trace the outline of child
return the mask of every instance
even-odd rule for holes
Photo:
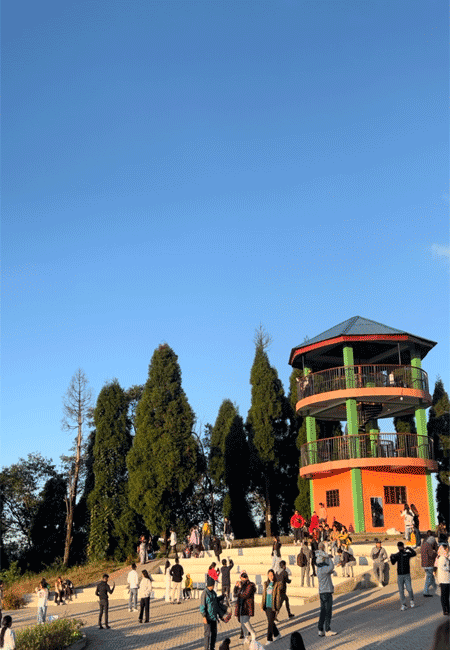
[[[46,619],[47,607],[49,592],[47,584],[45,579],[41,579],[40,586],[35,589],[37,593],[38,598],[37,607],[37,623],[40,624],[45,623]]]
[[[15,635],[11,628],[12,624],[12,620],[11,616],[7,615],[3,617],[1,630],[0,635],[0,648],[3,648],[3,650],[15,650],[16,647],[15,642]]]
[[[183,599],[191,599],[191,591],[193,586],[193,582],[190,576],[190,574],[186,574],[185,582],[185,586],[183,590]]]

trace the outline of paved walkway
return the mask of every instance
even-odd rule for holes
[[[275,650],[287,650],[289,646],[289,634],[297,630],[301,631],[307,650],[325,649],[408,650],[428,650],[431,646],[436,627],[443,619],[439,596],[424,598],[421,591],[425,580],[413,580],[416,608],[401,612],[396,584],[392,584],[382,590],[357,591],[334,597],[332,629],[340,633],[334,637],[317,637],[318,606],[317,602],[292,608],[297,617],[288,620],[284,608],[280,616],[280,630],[283,636],[271,646]],[[161,601],[151,602],[150,624],[139,624],[136,613],[128,613],[126,601],[121,604],[113,603],[110,609],[110,630],[98,630],[97,625],[98,610],[94,603],[72,604],[50,609],[51,614],[76,616],[86,622],[84,630],[89,640],[87,650],[142,650],[149,647],[159,650],[203,650],[203,627],[199,611],[199,600],[192,600],[180,605],[167,604]],[[237,620],[233,617],[228,624],[219,623],[219,642],[228,635],[232,640],[231,648],[242,648],[238,635]],[[35,623],[35,611],[27,609],[11,613],[15,629]],[[264,644],[266,636],[266,620],[259,607],[260,601],[259,596],[253,623],[260,642]]]

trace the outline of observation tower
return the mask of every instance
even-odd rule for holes
[[[307,443],[301,447],[300,475],[310,480],[311,511],[316,510],[320,501],[327,505],[329,524],[334,518],[348,527],[352,524],[356,532],[380,532],[389,528],[403,529],[400,513],[402,503],[414,503],[420,514],[420,529],[426,530],[435,526],[431,473],[437,471],[432,441],[427,434],[426,410],[432,403],[427,374],[421,367],[423,358],[437,343],[361,317],[355,316],[292,349],[289,364],[303,371],[298,380],[297,413],[306,419]],[[379,419],[414,416],[410,433],[381,433]],[[346,421],[345,434],[320,440],[316,419],[332,421]]]

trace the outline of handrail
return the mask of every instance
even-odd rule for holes
[[[331,438],[321,439],[301,445],[301,467],[333,461],[343,461],[356,458],[420,458],[430,460],[434,460],[434,451],[433,442],[429,437],[411,433],[369,433],[371,434],[344,435]]]
[[[327,392],[352,388],[368,388],[379,387],[388,388],[397,387],[410,388],[428,392],[428,375],[424,370],[412,366],[394,365],[356,364],[352,366],[343,366],[316,372],[303,377],[298,378],[297,396],[299,401],[311,396]]]

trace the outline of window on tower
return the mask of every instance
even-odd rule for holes
[[[340,503],[339,496],[339,490],[329,490],[331,491],[326,491],[326,504],[328,508],[335,507],[339,507]]]

